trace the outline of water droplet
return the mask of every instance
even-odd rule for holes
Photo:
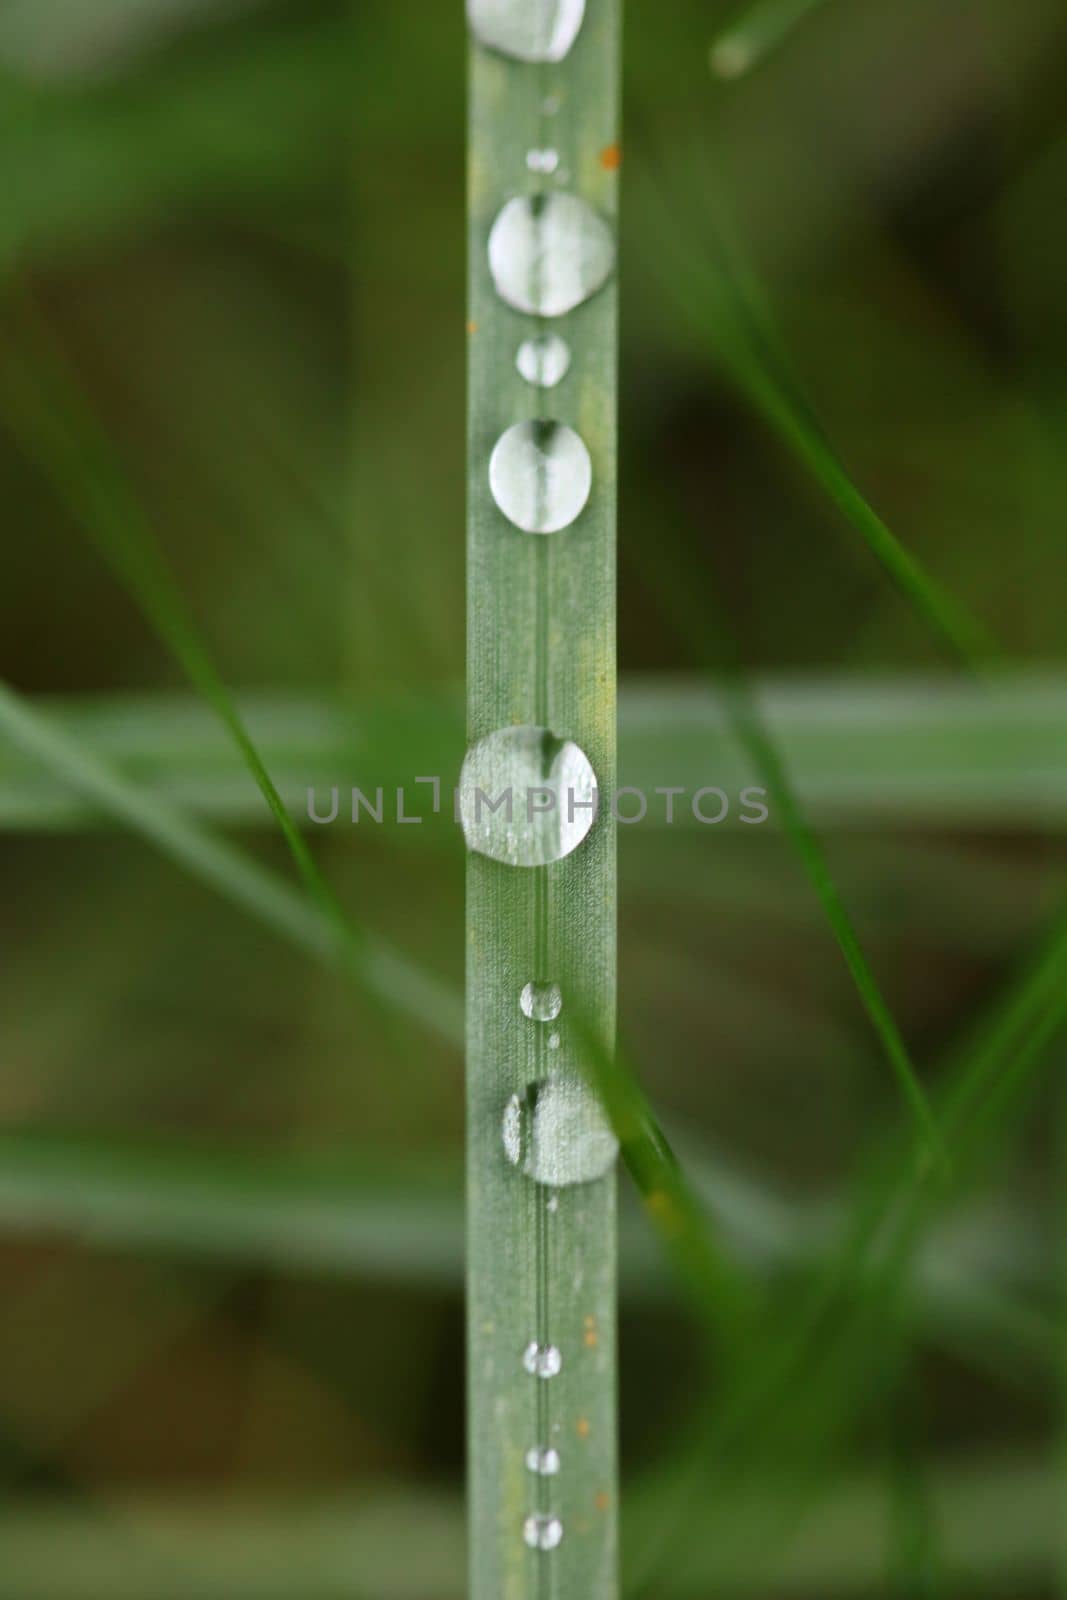
[[[552,1050],[559,1050],[561,1043],[561,1038],[559,1032],[553,1032],[548,1039],[548,1048]]]
[[[559,985],[555,983],[538,983],[530,982],[525,985],[520,994],[520,1007],[525,1016],[535,1021],[544,1022],[554,1021],[560,1014],[562,1009],[562,995]]]
[[[526,161],[527,168],[532,172],[551,174],[557,171],[560,164],[560,156],[557,150],[550,148],[532,148],[527,152]]]
[[[574,44],[584,20],[586,0],[467,0],[467,15],[472,30],[481,43],[504,54],[526,62],[558,62],[564,59]]]
[[[539,1476],[553,1476],[559,1474],[561,1463],[559,1453],[553,1447],[533,1447],[526,1452],[525,1461],[527,1469],[532,1473]]]
[[[527,314],[545,317],[560,317],[583,303],[603,286],[614,271],[616,252],[614,237],[607,223],[587,203],[568,193],[555,192],[515,198],[507,202],[494,223],[489,239],[489,264],[497,292],[506,303]]]
[[[566,341],[558,335],[551,334],[524,341],[518,351],[516,364],[520,374],[527,383],[540,388],[554,388],[564,379],[571,365],[571,350]]]
[[[563,859],[579,847],[594,824],[598,795],[596,777],[586,756],[573,741],[562,740],[542,727],[526,726],[499,729],[474,745],[465,758],[458,795],[458,810],[468,848],[497,861],[516,866],[535,867]]]
[[[562,102],[561,97],[557,92],[544,98],[541,108],[542,114],[547,117],[553,117],[559,113]]]
[[[564,1531],[562,1522],[556,1516],[535,1514],[528,1517],[524,1523],[523,1534],[525,1543],[532,1549],[547,1552],[556,1549],[562,1542]]]
[[[556,1075],[531,1083],[523,1094],[512,1096],[505,1107],[502,1124],[502,1139],[507,1160],[536,1182],[555,1189],[596,1180],[609,1173],[618,1155],[618,1142],[595,1095],[583,1079]]]
[[[552,1345],[542,1345],[533,1340],[526,1348],[523,1354],[523,1365],[526,1372],[541,1379],[548,1380],[558,1375],[562,1368],[562,1357],[558,1348]]]
[[[533,534],[548,534],[563,531],[575,521],[587,505],[592,485],[592,466],[587,448],[577,433],[563,423],[540,420],[515,424],[499,440],[491,456],[489,471],[490,490],[500,510],[521,531]]]

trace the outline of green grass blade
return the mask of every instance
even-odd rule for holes
[[[760,718],[779,751],[807,818],[837,829],[882,824],[981,831],[1032,826],[1059,833],[1067,824],[1067,680],[1053,673],[1018,673],[977,689],[967,681],[901,677],[855,679],[754,677],[750,691]],[[464,736],[460,692],[376,704],[332,695],[293,694],[278,690],[239,694],[239,713],[290,812],[304,811],[307,787],[401,785],[417,772],[448,772]],[[248,827],[272,824],[260,794],[210,707],[186,694],[151,692],[35,702],[50,722],[149,789],[195,815]],[[723,695],[702,675],[659,681],[623,678],[619,703],[620,782],[651,795],[666,773],[692,796],[711,771],[731,794],[760,782],[759,770],[732,733]],[[0,748],[0,829],[45,831],[91,825],[94,815],[75,793],[11,749]],[[696,830],[699,825],[684,799],[675,807],[673,829]],[[666,808],[652,803],[641,831],[666,827]],[[736,826],[736,807],[722,827]]]
[[[739,78],[756,68],[785,43],[810,15],[825,4],[827,0],[756,0],[746,5],[714,38],[710,51],[710,62],[713,73],[724,80]]]
[[[720,682],[725,714],[737,740],[761,776],[780,823],[785,830],[810,881],[886,1059],[909,1108],[928,1157],[941,1166],[946,1158],[940,1134],[917,1070],[864,951],[828,865],[824,849],[806,819],[781,756],[760,715],[758,705],[738,662],[729,624],[714,599],[696,603],[691,586],[684,583],[676,552],[666,536],[657,547],[657,560],[649,560],[644,551],[635,557],[649,587],[682,633],[695,659],[708,661]]]
[[[101,812],[149,840],[173,860],[316,959],[337,963],[340,956],[335,930],[318,908],[296,889],[165,802],[122,777],[50,723],[7,685],[0,684],[0,732],[80,793]],[[345,956],[344,969],[381,1000],[454,1043],[462,1039],[461,1006],[446,987],[380,939],[365,939]]]
[[[576,853],[536,870],[511,868],[472,854],[467,878],[468,980],[469,1416],[472,1600],[533,1600],[550,1592],[607,1600],[617,1594],[615,1175],[550,1192],[517,1173],[503,1158],[501,1132],[504,1106],[545,1074],[580,1074],[576,1019],[583,1018],[608,1048],[613,1040],[615,996],[615,839],[605,814]],[[469,187],[470,290],[468,588],[468,730],[471,743],[512,724],[538,725],[579,744],[592,763],[603,796],[615,782],[615,651],[616,291],[614,283],[546,330],[565,336],[572,352],[571,374],[555,389],[535,392],[515,372],[517,346],[540,326],[506,306],[493,289],[487,257],[488,234],[502,206],[516,194],[563,187],[558,178],[531,175],[526,160],[530,148],[556,148],[569,173],[565,187],[613,222],[617,199],[620,0],[590,0],[576,45],[560,64],[536,69],[472,43]],[[515,423],[549,416],[576,429],[592,457],[592,497],[576,525],[547,538],[523,535],[507,523],[490,496],[487,465],[495,442]],[[564,997],[559,1050],[548,1050],[546,1029],[524,1021],[518,1000],[525,981],[559,981]],[[524,1548],[523,1519],[533,1513],[562,1519],[563,1541],[549,1554]],[[524,1374],[522,1352],[534,1340],[562,1351],[562,1371],[547,1383]],[[522,1464],[536,1444],[560,1449],[559,1476],[538,1480]]]
[[[752,294],[738,287],[737,274],[712,215],[704,216],[704,227],[709,243],[682,233],[678,218],[691,215],[691,208],[672,202],[669,166],[661,163],[639,169],[641,201],[657,216],[656,257],[647,264],[661,292],[673,304],[695,340],[704,345],[742,393],[861,536],[875,558],[953,656],[973,671],[982,671],[999,657],[999,648],[986,629],[919,561],[889,528],[851,478],[777,354],[768,355],[769,334],[754,323]]]

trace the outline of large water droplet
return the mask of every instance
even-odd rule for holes
[[[618,1155],[618,1142],[599,1103],[583,1079],[560,1074],[531,1083],[523,1094],[512,1096],[505,1107],[502,1125],[502,1139],[507,1160],[536,1182],[555,1189],[596,1180],[610,1171]]]
[[[576,40],[584,19],[586,0],[468,0],[467,11],[470,26],[480,42],[492,49],[526,62],[558,62],[565,58]]]
[[[542,727],[522,726],[498,730],[475,744],[467,754],[461,775],[458,801],[460,816],[468,848],[492,859],[513,866],[536,867],[563,859],[580,846],[594,824],[598,796],[596,776],[586,756],[572,740],[562,740]]]
[[[554,1021],[560,1014],[562,1009],[562,993],[559,985],[555,983],[538,983],[530,982],[525,985],[520,994],[520,1007],[525,1016],[535,1021],[544,1022]]]
[[[539,1476],[553,1476],[559,1473],[561,1465],[560,1453],[551,1447],[533,1447],[527,1451],[525,1458],[525,1465],[530,1472]]]
[[[556,387],[566,376],[571,364],[571,351],[567,342],[556,333],[524,341],[518,350],[516,362],[518,371],[525,381],[533,386],[547,389]]]
[[[563,531],[575,521],[587,505],[592,485],[592,466],[588,451],[578,434],[563,423],[541,420],[515,424],[499,440],[490,459],[489,478],[492,495],[499,508],[518,529],[529,534],[549,534]]]
[[[548,1380],[558,1375],[562,1368],[562,1356],[558,1348],[553,1345],[542,1345],[533,1340],[525,1349],[523,1355],[523,1365],[526,1372],[543,1380]]]
[[[587,203],[568,193],[552,193],[514,198],[506,203],[493,225],[489,239],[489,264],[497,291],[506,303],[527,314],[545,317],[559,317],[575,309],[599,290],[613,273],[616,253],[615,240],[607,223]]]
[[[534,1514],[525,1519],[523,1531],[524,1542],[532,1549],[547,1552],[556,1549],[562,1541],[564,1534],[563,1525],[559,1518],[549,1515]]]

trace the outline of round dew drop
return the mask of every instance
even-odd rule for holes
[[[586,11],[586,0],[467,0],[468,23],[477,39],[487,47],[521,61],[534,63],[559,62],[567,56],[581,29]]]
[[[558,1348],[552,1345],[542,1345],[535,1341],[531,1341],[523,1352],[523,1367],[527,1373],[543,1380],[550,1380],[559,1374],[562,1368],[562,1356]]]
[[[579,847],[591,830],[596,816],[598,789],[596,776],[585,754],[573,741],[562,740],[542,727],[526,726],[499,729],[470,748],[461,773],[458,801],[459,812],[468,848],[493,860],[513,866],[538,867],[563,859]]]
[[[582,1078],[557,1074],[532,1082],[523,1094],[510,1097],[504,1110],[500,1131],[505,1155],[511,1165],[540,1185],[555,1189],[591,1182],[605,1176],[613,1168],[619,1152],[618,1141],[596,1097]]]
[[[558,335],[551,334],[524,341],[519,348],[516,360],[517,369],[521,377],[531,386],[549,389],[557,387],[567,375],[571,365],[571,350],[566,341]]]
[[[614,234],[602,217],[582,200],[564,191],[513,198],[504,205],[490,232],[488,248],[490,269],[498,295],[510,306],[529,315],[550,318],[561,317],[584,303],[602,288],[614,271],[616,254]]]
[[[530,982],[525,985],[520,994],[520,1009],[526,1017],[539,1022],[550,1022],[558,1018],[562,1009],[562,995],[559,984],[553,983],[538,983]]]
[[[561,532],[573,524],[588,504],[592,486],[592,465],[588,450],[579,435],[567,425],[549,420],[519,423],[508,429],[498,442],[490,459],[489,480],[492,497],[501,511],[515,527],[526,533],[543,535]]]
[[[525,1465],[530,1472],[538,1476],[554,1476],[559,1473],[561,1465],[559,1453],[553,1447],[533,1447],[527,1451],[525,1458]]]
[[[525,1519],[523,1530],[524,1541],[529,1548],[544,1552],[552,1551],[561,1544],[564,1534],[563,1523],[555,1516],[534,1514]]]

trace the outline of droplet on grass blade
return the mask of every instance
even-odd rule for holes
[[[549,534],[563,531],[577,519],[588,502],[592,486],[592,465],[588,450],[579,435],[567,425],[548,419],[515,424],[500,438],[490,458],[489,477],[491,492],[498,507],[520,531],[533,534]]]
[[[471,29],[482,44],[501,53],[525,62],[560,62],[569,52],[582,28],[587,0],[467,0],[467,14]]]
[[[535,1341],[531,1341],[523,1352],[523,1367],[528,1374],[543,1380],[549,1380],[557,1376],[562,1369],[562,1355],[555,1345],[542,1345]]]
[[[563,1524],[557,1516],[536,1514],[528,1517],[524,1523],[523,1532],[524,1542],[532,1549],[547,1552],[558,1548],[564,1536]]]
[[[577,849],[591,830],[596,817],[598,794],[597,778],[585,754],[573,741],[561,739],[546,729],[533,725],[498,729],[473,745],[465,759],[456,800],[468,848],[493,860],[513,866],[538,867],[563,859]]]
[[[525,1457],[525,1465],[530,1472],[538,1476],[553,1476],[559,1474],[561,1463],[559,1453],[552,1447],[535,1447],[528,1450]]]
[[[615,267],[616,251],[614,235],[605,220],[587,204],[571,194],[554,192],[546,194],[514,197],[504,205],[491,229],[488,248],[490,269],[497,292],[508,305],[527,314],[551,318],[567,314],[593,296],[609,279]]]
[[[525,381],[533,386],[547,389],[556,387],[566,376],[571,364],[571,350],[565,339],[555,333],[525,340],[518,350],[516,361],[517,369]]]
[[[527,153],[526,162],[529,171],[550,175],[558,170],[560,163],[560,156],[558,151],[552,148],[531,148]]]
[[[554,1021],[560,1014],[562,1009],[562,997],[560,986],[555,983],[540,983],[530,982],[525,985],[520,994],[520,1007],[525,1016],[535,1021],[544,1022]]]
[[[594,1181],[608,1174],[617,1159],[619,1144],[596,1097],[583,1079],[559,1074],[531,1083],[522,1095],[512,1095],[505,1108],[502,1125],[502,1139],[507,1160],[538,1184],[555,1189]]]

